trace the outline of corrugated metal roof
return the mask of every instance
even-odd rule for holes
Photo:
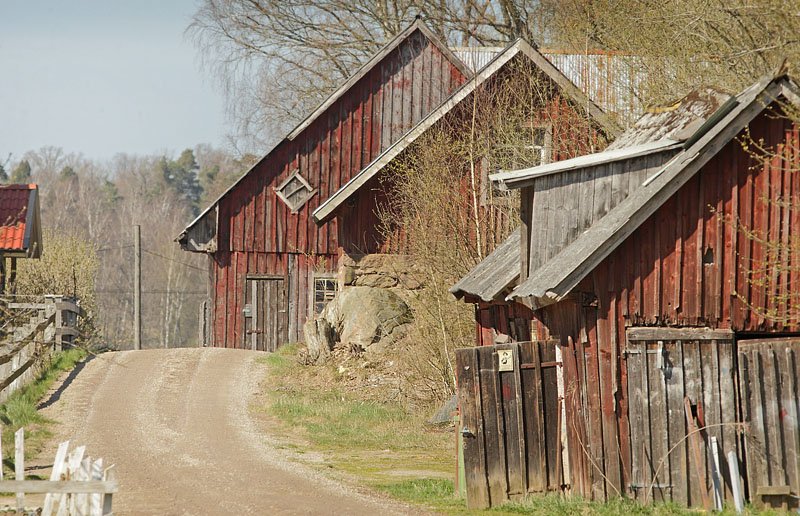
[[[516,282],[520,274],[520,239],[521,232],[519,228],[502,243],[491,253],[448,291],[458,298],[468,295],[476,296],[487,302],[491,301],[497,297]]]
[[[644,110],[637,96],[644,83],[645,77],[642,66],[637,66],[637,57],[603,52],[574,53],[551,49],[538,49],[550,62],[605,112],[615,114],[622,125],[626,127],[643,114]],[[453,53],[474,72],[478,72],[504,49],[497,47],[452,47]]]
[[[30,231],[29,209],[31,201],[33,197],[31,193],[36,191],[37,187],[34,183],[27,185],[0,185],[0,251],[23,251],[27,249],[26,241],[26,230]]]

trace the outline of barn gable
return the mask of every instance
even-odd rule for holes
[[[318,224],[322,224],[336,217],[337,211],[367,185],[372,184],[381,171],[428,130],[445,117],[464,101],[479,87],[494,77],[518,56],[523,56],[528,59],[551,80],[562,93],[573,102],[578,109],[585,110],[587,114],[600,130],[608,137],[616,136],[620,131],[619,127],[613,119],[598,107],[559,70],[526,41],[520,39],[511,44],[480,69],[473,79],[467,82],[451,95],[442,105],[427,116],[401,139],[381,154],[371,163],[344,185],[314,211],[312,216]]]
[[[189,224],[176,239],[185,251],[214,252],[220,247],[219,206],[238,189],[249,190],[243,183],[263,182],[265,178],[251,179],[255,175],[281,176],[281,181],[304,166],[328,168],[327,172],[336,175],[335,181],[320,186],[315,205],[325,198],[360,168],[371,160],[373,155],[384,150],[434,108],[467,78],[471,77],[471,71],[418,19],[393,39],[360,68],[259,161]],[[345,157],[339,147],[343,145],[357,147]],[[307,182],[316,171],[303,170],[308,177],[303,177]],[[286,173],[285,166],[294,166],[293,170]],[[276,177],[270,177],[267,182],[277,181]]]

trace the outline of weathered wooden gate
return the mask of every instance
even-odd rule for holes
[[[743,420],[747,423],[745,435],[745,447],[747,458],[747,476],[751,501],[790,508],[797,508],[800,494],[800,428],[797,423],[800,410],[800,363],[800,337],[783,338],[739,340],[739,362]]]
[[[248,274],[245,279],[244,290],[244,296],[245,302],[243,312],[244,321],[243,348],[248,349],[266,351],[274,351],[288,340],[288,308],[286,290],[286,278],[280,275]]]
[[[737,436],[737,390],[735,386],[735,357],[733,333],[728,330],[714,330],[703,328],[642,328],[627,329],[626,361],[628,382],[631,450],[631,478],[628,486],[629,492],[640,500],[671,500],[684,506],[713,506],[713,484],[718,470],[724,498],[733,502],[727,456],[728,451],[735,451],[741,459]],[[712,437],[716,441],[719,471],[714,460]]]
[[[555,356],[556,341],[514,343],[456,350],[456,372],[464,449],[467,506],[471,508],[482,508],[520,498],[529,492],[559,489],[561,484],[560,435],[561,427]]]

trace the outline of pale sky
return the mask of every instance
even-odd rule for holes
[[[80,152],[89,158],[106,159],[120,152],[140,154],[174,152],[203,143],[224,147],[226,131],[222,99],[211,77],[205,77],[199,66],[197,49],[183,34],[197,6],[195,0],[0,0],[0,164],[11,152],[16,160],[25,152],[49,145],[63,147],[66,152]]]

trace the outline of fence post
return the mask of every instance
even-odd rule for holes
[[[25,475],[24,472],[24,428],[21,428],[15,432],[15,480],[24,480]],[[17,509],[20,513],[24,513],[24,493],[18,492],[16,496]]]

